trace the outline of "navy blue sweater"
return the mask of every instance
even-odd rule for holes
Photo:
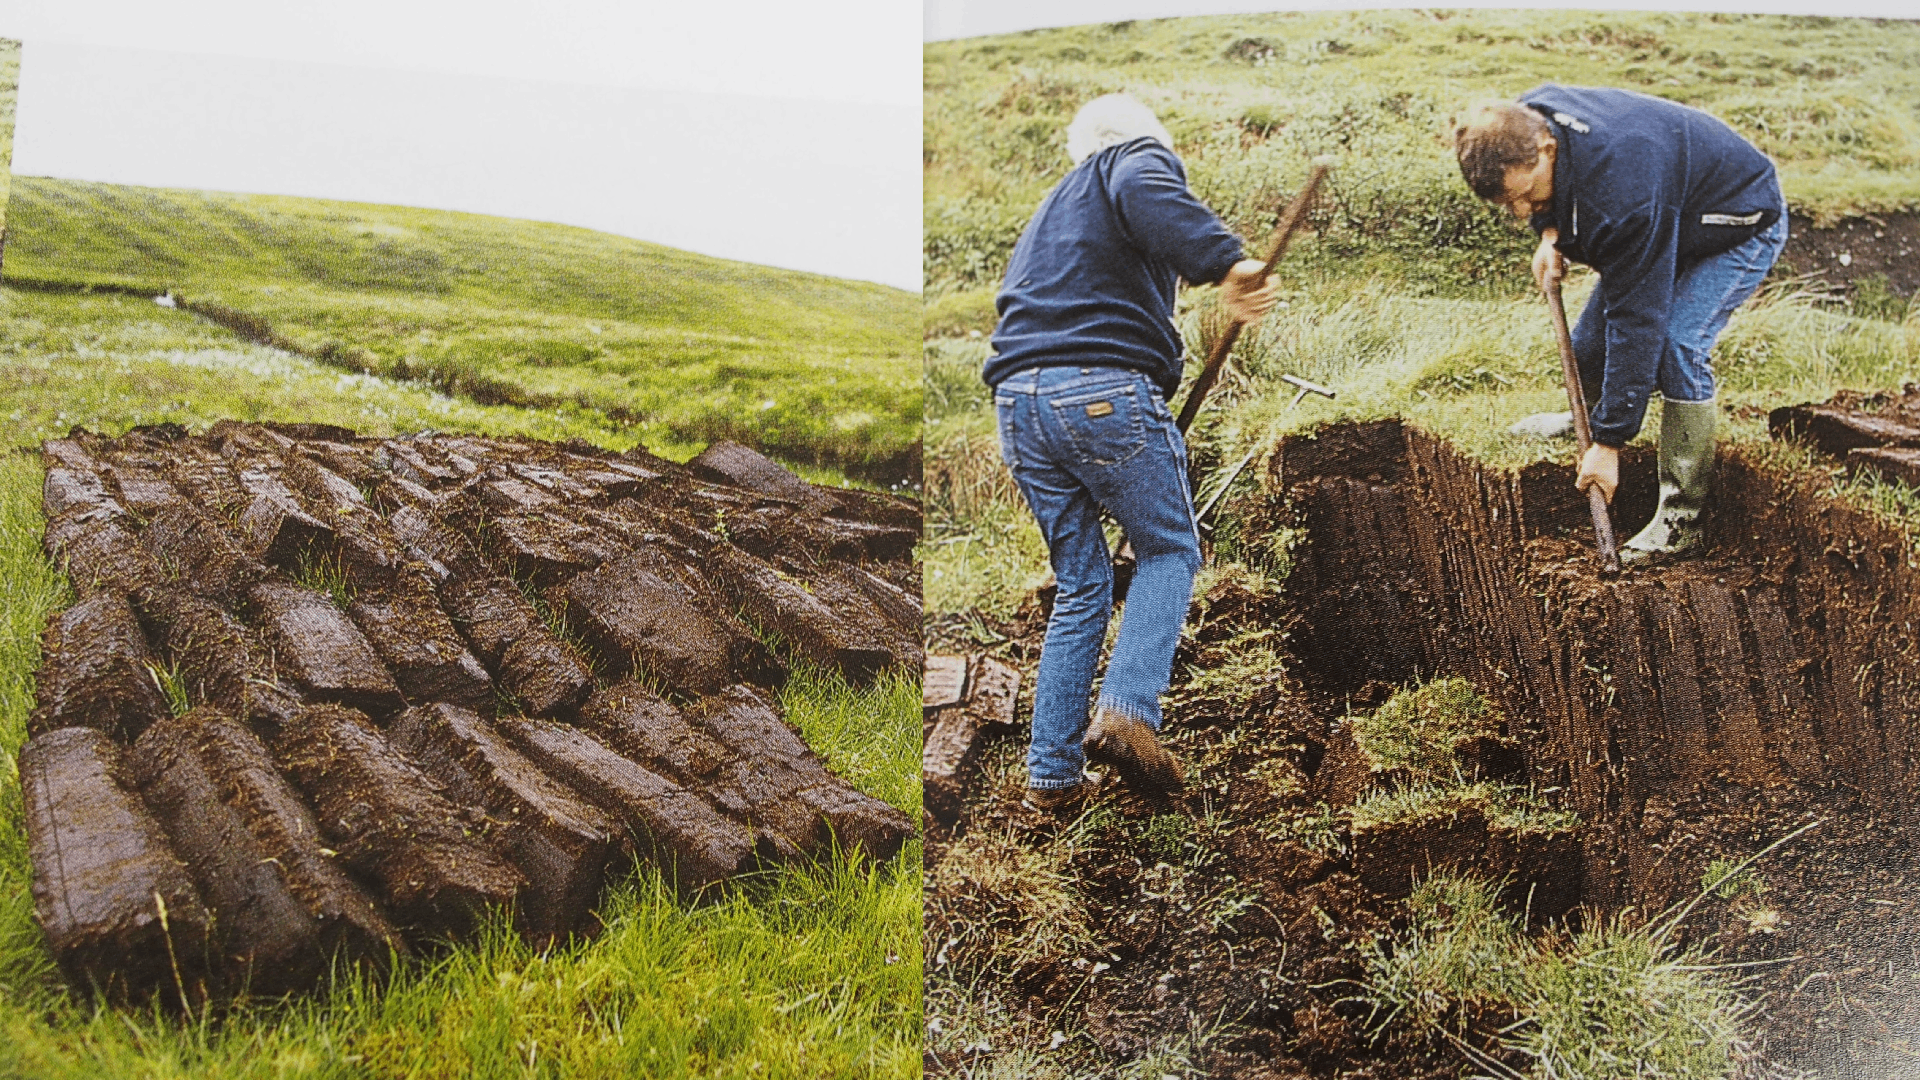
[[[1785,210],[1772,161],[1724,123],[1702,111],[1654,97],[1617,89],[1565,87],[1545,84],[1518,99],[1548,117],[1558,143],[1551,207],[1532,217],[1534,229],[1558,228],[1557,248],[1568,258],[1591,266],[1602,276],[1595,301],[1606,306],[1606,358],[1602,394],[1592,417],[1593,440],[1618,448],[1639,432],[1656,381],[1679,272],[1693,263],[1736,247],[1772,225]]]
[[[984,381],[995,386],[1016,372],[1035,367],[1072,364],[1126,367],[1146,372],[1170,398],[1181,377],[1182,340],[1172,320],[1177,278],[1196,283],[1218,283],[1242,256],[1242,242],[1188,190],[1183,164],[1173,152],[1151,138],[1140,138],[1091,154],[1049,193],[1017,242],[996,304],[1000,319],[992,340],[996,354],[983,368]]]

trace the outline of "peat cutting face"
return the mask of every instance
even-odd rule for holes
[[[242,991],[274,995],[311,987],[336,959],[377,969],[391,956],[469,931],[486,908],[511,903],[519,929],[540,945],[591,932],[603,883],[635,859],[657,866],[689,898],[759,867],[819,856],[837,844],[886,859],[913,833],[910,818],[836,778],[779,716],[775,698],[793,663],[817,664],[860,685],[886,669],[920,670],[916,504],[893,496],[812,486],[745,447],[719,443],[689,465],[575,444],[432,435],[381,440],[326,426],[220,423],[201,437],[164,425],[110,440],[83,432],[45,444],[46,551],[71,576],[79,601],[47,626],[37,701],[20,761],[37,911],[55,956],[74,983],[125,1000],[159,993],[182,1004]]]
[[[1393,1028],[1356,995],[1370,943],[1400,924],[1412,883],[1443,870],[1504,882],[1507,905],[1541,923],[1666,911],[1699,895],[1708,867],[1742,861],[1809,823],[1813,828],[1756,862],[1764,906],[1707,896],[1680,934],[1742,970],[1763,1007],[1753,1024],[1769,1059],[1847,1079],[1901,1075],[1920,1027],[1920,773],[1919,555],[1908,533],[1826,494],[1824,477],[1784,474],[1750,448],[1723,448],[1705,557],[1601,578],[1585,501],[1561,466],[1498,470],[1396,420],[1334,426],[1282,444],[1242,533],[1303,528],[1282,590],[1251,588],[1229,575],[1198,598],[1177,663],[1169,735],[1191,769],[1183,807],[1107,800],[1070,827],[1021,808],[1014,788],[973,792],[951,828],[939,822],[929,842],[928,967],[966,983],[968,970],[984,970],[1012,1013],[1050,1016],[1072,994],[1070,1017],[1109,1061],[1129,1061],[1226,1016],[1200,1064],[1225,1076],[1455,1076],[1467,1061],[1439,1039]],[[1407,785],[1356,746],[1354,721],[1402,687],[1460,679],[1504,716],[1504,731],[1460,743],[1459,768],[1535,800],[1530,818],[1502,814],[1471,796],[1400,820],[1354,812],[1369,796]],[[1857,468],[1896,468],[1918,394],[1834,402],[1775,416],[1775,432],[1830,443]],[[1029,946],[1040,924],[992,884],[1029,858],[1014,850],[1061,851],[1077,926],[1050,951]],[[1629,450],[1616,524],[1627,536],[1650,516],[1651,454]],[[1003,654],[1018,663],[1037,657],[1039,627],[1015,616]],[[1488,1046],[1513,1015],[1459,1018]],[[952,1074],[963,1062],[931,1054],[928,1074]]]

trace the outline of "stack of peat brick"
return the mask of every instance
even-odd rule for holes
[[[746,448],[722,442],[683,467],[645,453],[478,437],[361,438],[332,426],[221,423],[201,437],[164,425],[110,440],[80,432],[45,445],[46,550],[71,577],[79,601],[47,627],[37,706],[19,763],[38,917],[68,978],[119,998],[281,994],[312,986],[337,958],[378,969],[418,945],[467,933],[486,909],[511,903],[519,930],[538,944],[592,931],[601,884],[632,860],[652,864],[689,897],[752,869],[820,856],[836,845],[886,859],[912,834],[910,818],[833,776],[776,713],[774,694],[795,662],[836,670],[858,685],[888,668],[919,669],[918,508],[909,499],[813,486]]]

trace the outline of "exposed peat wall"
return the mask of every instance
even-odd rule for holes
[[[1721,453],[1709,557],[1600,578],[1585,507],[1564,469],[1539,464],[1517,472],[1476,463],[1432,435],[1387,421],[1333,428],[1285,443],[1268,477],[1306,531],[1287,587],[1305,616],[1293,640],[1307,688],[1326,697],[1367,696],[1371,687],[1457,674],[1503,705],[1520,740],[1531,784],[1583,820],[1584,900],[1600,907],[1663,905],[1699,883],[1667,858],[1674,809],[1714,790],[1736,800],[1785,786],[1859,803],[1888,820],[1904,822],[1912,815],[1920,669],[1912,631],[1920,616],[1914,556],[1906,535],[1770,469],[1736,447]],[[1616,525],[1624,537],[1650,517],[1651,461],[1629,458],[1623,489]]]

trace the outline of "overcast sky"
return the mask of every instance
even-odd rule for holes
[[[1264,0],[923,0],[924,38],[929,41],[1004,33],[1028,29],[1184,15],[1259,12],[1279,10],[1354,10],[1446,6],[1493,8],[1534,8],[1748,12],[1910,18],[1920,17],[1920,0],[1683,0],[1677,3],[1667,0],[1487,0],[1449,5],[1426,0],[1295,0],[1286,3]]]
[[[14,172],[132,184],[300,195],[443,208],[570,223],[730,258],[920,288],[920,15],[901,0],[836,0],[816,5],[750,0],[719,3],[353,0],[288,5],[243,0],[0,0],[0,36],[24,41]]]

